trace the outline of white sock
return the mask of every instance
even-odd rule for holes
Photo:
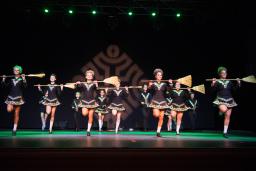
[[[172,119],[169,124],[168,126],[167,124],[168,131],[171,131],[172,129]]]
[[[98,120],[99,124],[99,130],[103,129],[102,128],[102,124],[103,126],[102,120]]]
[[[161,129],[161,127],[157,127],[157,133],[160,133]]]
[[[116,123],[116,127],[115,131],[117,134],[118,130],[120,123],[120,118],[118,119],[117,117]]]
[[[92,124],[88,123],[87,130],[87,132],[90,132]]]
[[[178,133],[179,135],[180,125],[180,124],[176,126],[176,133]]]
[[[16,131],[17,129],[17,124],[14,124],[13,127],[13,131]]]
[[[223,132],[224,134],[227,133],[228,128],[228,124],[227,127],[225,124],[224,127],[224,131]]]
[[[44,113],[41,113],[41,117],[42,125],[42,129],[46,128],[45,127],[45,118]]]
[[[50,125],[49,130],[51,133],[52,130],[52,126],[53,128],[54,121],[50,120]]]

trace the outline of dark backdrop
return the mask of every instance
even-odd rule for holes
[[[80,73],[80,68],[99,52],[105,50],[109,44],[117,44],[122,51],[126,52],[145,73],[145,77],[152,78],[153,69],[159,67],[163,69],[165,78],[177,78],[192,73],[194,85],[205,83],[207,90],[206,95],[196,95],[199,100],[200,107],[198,111],[197,125],[198,129],[215,129],[221,120],[218,116],[212,105],[215,94],[210,90],[209,83],[204,82],[205,78],[216,77],[216,68],[221,65],[228,67],[229,77],[243,77],[255,73],[255,44],[256,38],[254,21],[248,3],[225,3],[215,2],[207,2],[203,9],[194,9],[197,13],[177,19],[173,17],[163,17],[159,16],[155,18],[148,16],[118,16],[112,26],[108,16],[102,15],[92,16],[88,14],[69,16],[62,13],[52,14],[46,16],[37,10],[26,11],[21,4],[8,4],[9,13],[5,13],[1,28],[1,52],[0,74],[12,74],[12,67],[17,64],[23,66],[25,73],[35,73],[43,71],[47,74],[56,73],[60,83],[71,81],[73,76]],[[234,95],[239,106],[235,108],[232,117],[231,128],[236,129],[256,130],[254,104],[255,106],[255,85],[243,83],[241,89]],[[48,78],[42,80],[34,79],[28,79],[30,84],[25,93],[26,104],[22,108],[20,123],[20,128],[40,128],[40,123],[38,101],[40,97],[38,92],[32,85],[39,82],[46,83]],[[70,121],[68,127],[72,127],[72,118],[70,106],[73,96],[73,91],[65,89],[61,98],[63,104],[58,110],[55,122]],[[12,115],[6,112],[6,107],[4,103],[7,93],[5,89],[1,89],[0,96],[1,101],[0,110],[0,128],[8,128],[12,126]]]

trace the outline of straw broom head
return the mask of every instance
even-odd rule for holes
[[[192,90],[199,92],[203,94],[205,94],[205,87],[203,83],[202,85],[200,85],[192,87]]]
[[[41,73],[37,74],[32,74],[26,75],[29,77],[36,77],[41,78],[45,77],[45,73]]]
[[[254,83],[256,83],[256,79],[254,75],[251,75],[249,76],[241,79],[245,82]]]
[[[190,75],[183,77],[177,80],[178,83],[179,81],[179,83],[187,86],[190,87],[192,86],[192,76]]]
[[[119,76],[113,76],[108,78],[107,78],[103,80],[103,82],[108,84],[117,85],[120,81],[118,77]]]

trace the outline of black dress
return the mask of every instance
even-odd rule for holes
[[[98,107],[98,105],[96,101],[94,95],[95,90],[96,92],[96,85],[93,83],[80,83],[82,84],[78,84],[77,87],[80,88],[81,94],[81,102],[79,106],[79,107],[83,108],[87,108],[92,109]]]
[[[42,92],[42,96],[39,102],[40,106],[40,113],[45,113],[46,111],[46,109],[44,105],[43,104],[44,100],[45,102],[46,97],[45,94],[44,96]]]
[[[218,106],[220,105],[224,105],[230,108],[237,106],[237,105],[232,96],[231,92],[239,87],[239,84],[234,85],[231,81],[227,80],[217,80],[213,88],[217,91],[217,96],[213,103]]]
[[[79,98],[80,99],[75,98],[72,103],[72,106],[71,106],[74,111],[78,111],[79,109],[79,105],[81,105],[81,99]]]
[[[100,105],[96,108],[95,113],[107,114],[108,113],[107,108],[107,99],[108,98],[99,96],[96,98],[96,102]]]
[[[189,99],[189,95],[190,93],[186,90],[178,90],[180,91],[175,90],[171,90],[169,93],[169,96],[172,100],[170,107],[171,110],[181,112],[188,111],[186,110],[191,109],[186,105],[186,101]]]
[[[46,106],[50,106],[54,107],[60,105],[59,99],[58,99],[61,92],[61,88],[59,86],[55,86],[55,84],[48,84],[50,85],[46,88],[45,92],[48,94],[46,98],[45,96],[45,99],[42,104]]]
[[[171,104],[173,100],[171,97],[167,97],[166,99],[167,101],[167,105],[170,107],[165,110],[165,115],[168,115],[169,116],[171,112],[171,108],[170,110]]]
[[[26,86],[27,88],[27,82],[25,81],[20,77],[18,78],[14,78],[12,79],[8,82],[5,81],[1,83],[6,87],[10,87],[10,91],[7,98],[5,102],[6,104],[15,105],[19,106],[24,104],[23,95],[23,90]]]
[[[143,92],[145,91],[141,92],[139,97],[140,103],[142,106],[142,107],[147,108],[149,107],[149,104],[152,98],[151,94],[147,91],[148,92]]]
[[[110,91],[109,90],[108,96],[109,96],[111,100],[111,104],[107,107],[112,110],[123,111],[125,110],[123,103],[124,98],[128,97],[128,92],[123,88],[119,88],[121,89],[116,90],[118,89],[114,89]]]
[[[157,109],[164,109],[168,108],[166,97],[166,93],[168,89],[169,89],[168,84],[164,83],[161,82],[161,83],[154,82],[150,88],[149,88],[152,94],[152,99],[149,105],[149,107]]]

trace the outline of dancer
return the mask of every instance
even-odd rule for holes
[[[227,77],[227,69],[224,67],[219,67],[217,71],[219,75],[220,80],[216,80],[216,78],[213,78],[211,85],[217,92],[217,96],[213,103],[219,108],[219,112],[222,116],[224,113],[224,123],[223,136],[226,138],[228,138],[228,128],[233,107],[237,106],[237,105],[232,96],[232,90],[236,89],[241,86],[241,83],[239,79],[237,79],[236,84],[232,82],[229,80],[225,80]]]
[[[47,93],[47,97],[45,99],[42,104],[45,106],[46,106],[46,111],[47,115],[52,115],[51,116],[50,120],[49,133],[50,134],[54,133],[52,131],[52,130],[54,123],[55,115],[57,107],[58,106],[60,105],[59,98],[59,96],[61,92],[63,89],[63,85],[58,86],[55,82],[56,82],[56,78],[57,79],[55,74],[51,74],[50,79],[50,83],[44,91],[45,92]],[[40,85],[37,85],[39,91],[43,92],[43,91]],[[47,116],[45,118],[45,123],[47,119]]]
[[[106,93],[107,93],[111,100],[111,103],[109,107],[108,108],[113,111],[112,112],[113,115],[116,116],[116,121],[115,132],[117,135],[119,128],[119,127],[121,120],[121,116],[123,112],[125,109],[123,104],[123,100],[127,97],[128,97],[129,92],[128,91],[128,87],[122,88],[120,86],[120,79],[119,82],[114,86],[116,87],[108,92],[108,88],[106,89]]]
[[[141,90],[139,101],[140,99],[141,108],[143,116],[143,123],[144,131],[147,131],[148,129],[149,116],[150,112],[149,103],[150,102],[152,97],[150,93],[149,94],[148,86],[147,84],[143,84],[142,91]]]
[[[73,101],[72,105],[73,113],[75,124],[75,131],[79,131],[80,130],[79,125],[78,118],[80,114],[79,109],[79,107],[77,106],[81,105],[81,96],[80,92],[76,92],[75,95],[75,99]]]
[[[155,69],[153,73],[155,77],[156,81],[154,82],[149,82],[149,88],[151,92],[152,90],[152,99],[150,104],[149,107],[153,108],[153,113],[154,117],[158,118],[158,123],[156,136],[161,138],[161,134],[160,134],[163,122],[165,109],[168,108],[167,102],[166,99],[166,93],[168,89],[168,87],[172,87],[172,80],[169,80],[169,84],[161,82],[163,76],[163,72],[162,69]]]
[[[96,109],[95,112],[96,113],[98,114],[98,118],[99,130],[101,133],[103,125],[104,121],[104,117],[106,113],[107,114],[108,113],[107,108],[107,102],[106,93],[104,89],[101,89],[99,93],[99,95],[96,99],[96,100],[99,105]]]
[[[196,110],[198,106],[198,103],[196,97],[195,99],[195,95],[194,92],[191,91],[190,95],[190,99],[188,101],[188,105],[187,105],[190,109],[189,108],[188,113],[190,120],[191,124],[191,128],[194,130],[196,127],[196,117],[197,113],[196,115]]]
[[[7,105],[7,111],[10,113],[14,112],[14,120],[12,134],[14,136],[16,136],[16,133],[19,122],[19,119],[21,107],[24,103],[23,96],[23,91],[26,86],[27,88],[27,82],[24,74],[22,74],[22,70],[23,70],[21,66],[16,65],[16,66],[13,67],[14,78],[13,78],[7,82],[6,80],[6,76],[4,75],[2,79],[2,83],[5,87],[9,87],[10,89],[8,96],[5,102]]]
[[[169,117],[169,119],[175,119],[176,117],[176,135],[180,135],[180,128],[182,120],[183,114],[183,112],[187,111],[190,108],[186,105],[186,101],[190,98],[190,88],[189,88],[186,90],[180,90],[181,86],[179,82],[176,82],[175,85],[175,89],[171,90],[169,93],[170,98],[172,98],[171,106],[170,107],[171,111]]]
[[[83,116],[87,116],[88,114],[88,121],[87,132],[87,136],[91,136],[91,133],[90,133],[93,122],[93,115],[96,107],[98,107],[98,105],[95,99],[94,94],[98,86],[98,82],[93,80],[94,78],[94,71],[92,70],[87,70],[85,74],[85,78],[86,82],[79,82],[81,81],[76,82],[76,86],[81,89],[82,94],[81,95],[81,102],[79,106],[77,106],[82,108],[82,114]]]
[[[48,92],[45,92],[45,93],[42,91],[41,90],[42,96],[40,102],[39,100],[40,108],[40,113],[42,126],[41,130],[42,128],[42,131],[44,131],[46,126],[46,122],[47,116],[48,116],[46,112],[46,108],[43,104],[43,103],[48,95]]]

